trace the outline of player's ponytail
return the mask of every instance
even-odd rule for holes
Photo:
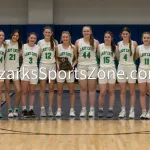
[[[130,38],[129,41],[129,46],[130,52],[130,56],[132,56],[132,42]]]
[[[90,40],[88,41],[90,41],[90,45],[94,48],[94,37],[92,33],[90,36]]]
[[[52,32],[51,38],[50,36],[50,41],[51,49],[54,50],[54,47],[56,43],[56,41],[53,36],[53,32],[51,27],[47,26],[45,27],[44,28],[44,32],[47,28],[48,29]]]
[[[111,37],[111,46],[112,56],[114,52],[115,54],[116,46],[113,41],[113,33],[110,31],[106,31],[104,34],[105,37],[105,34],[109,34]]]
[[[23,49],[22,48],[23,43],[21,39],[21,34],[19,30],[18,29],[14,29],[16,30],[13,30],[11,34],[10,39],[12,39],[12,36],[16,33],[18,33],[19,37],[17,43],[18,41],[18,49],[19,51]]]

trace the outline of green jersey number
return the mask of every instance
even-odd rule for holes
[[[150,61],[149,58],[145,58],[144,61],[145,61],[145,65],[150,65]]]
[[[88,53],[84,52],[82,56],[85,58],[90,58],[91,56],[90,52],[86,52]]]
[[[16,55],[14,54],[10,54],[9,56],[9,60],[16,60]]]
[[[0,63],[2,63],[3,59],[3,57],[0,58]]]
[[[29,59],[29,63],[32,64],[33,62],[33,58],[31,56]]]
[[[104,57],[104,62],[105,64],[110,62],[110,57]]]
[[[127,60],[127,54],[125,54],[123,58],[126,62]]]
[[[47,59],[51,59],[51,53],[49,52],[50,53],[45,53],[45,58]]]

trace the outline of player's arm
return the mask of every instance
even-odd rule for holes
[[[73,52],[74,58],[74,62],[72,66],[74,69],[74,67],[77,63],[78,62],[77,49],[76,50],[75,46],[73,46]]]
[[[77,56],[77,60],[78,58],[78,47],[79,41],[78,39],[75,43],[75,49]]]
[[[119,42],[116,47],[115,56],[118,61],[120,56],[119,53]]]
[[[137,60],[139,57],[139,47],[136,48],[135,56],[135,60]]]
[[[61,69],[59,67],[60,63],[58,57],[58,46],[55,46],[55,58],[58,71],[59,70]]]

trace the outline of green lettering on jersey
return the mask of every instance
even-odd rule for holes
[[[0,63],[2,63],[3,59],[3,57],[0,58]]]

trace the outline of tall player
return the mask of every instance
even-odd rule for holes
[[[57,42],[55,41],[53,37],[53,33],[51,27],[47,26],[46,26],[43,31],[44,39],[40,40],[38,43],[41,49],[41,54],[40,67],[39,71],[40,85],[40,98],[41,108],[41,112],[40,116],[43,117],[45,117],[48,113],[48,116],[52,117],[53,115],[52,106],[54,98],[54,94],[55,74],[54,72],[56,72],[55,54],[55,50],[57,46]],[[47,78],[50,81],[48,85],[49,93],[49,109],[47,113],[46,115],[46,113],[44,105],[45,94]],[[49,79],[49,75],[50,77],[52,79]]]
[[[84,26],[82,30],[83,38],[80,39],[76,41],[75,45],[77,50],[78,50],[78,73],[80,89],[80,96],[82,108],[80,115],[80,117],[85,117],[87,113],[86,107],[86,103],[88,98],[88,91],[89,91],[90,109],[88,116],[91,117],[95,116],[95,108],[94,110],[96,95],[96,82],[98,70],[98,65],[96,59],[96,50],[99,44],[99,42],[93,38],[92,30],[90,26]]]
[[[77,53],[75,48],[73,44],[72,46],[71,40],[71,36],[69,32],[67,31],[63,31],[62,34],[61,38],[62,44],[59,44],[58,46],[58,50],[56,51],[57,57],[57,70],[58,68],[57,77],[57,85],[58,89],[57,98],[57,104],[58,108],[56,113],[56,117],[60,117],[62,113],[61,110],[62,95],[63,91],[63,86],[65,81],[65,79],[68,84],[68,85],[70,96],[71,107],[69,116],[71,117],[75,117],[74,104],[75,99],[74,86],[74,73],[73,71],[74,67],[77,63]],[[65,75],[63,70],[61,70],[60,65],[60,59],[59,61],[58,57],[63,58],[61,57],[67,58],[71,66],[71,67],[70,71],[69,68],[65,68],[68,70],[65,70]],[[73,61],[74,59],[74,63]]]
[[[109,118],[113,117],[113,108],[115,99],[115,95],[114,90],[115,90],[116,74],[116,70],[114,61],[116,50],[116,46],[113,42],[113,36],[112,32],[108,31],[104,33],[104,43],[100,44],[99,43],[98,50],[98,55],[100,58],[99,81],[100,94],[99,99],[99,108],[98,115],[99,117],[103,117],[103,109],[105,96],[107,88],[107,84],[108,84],[109,98],[109,110],[107,114],[108,119]]]
[[[4,83],[4,58],[6,50],[6,44],[4,42],[4,36],[5,36],[3,31],[1,29],[0,31],[0,118],[4,118],[3,117],[1,110],[2,95],[2,90]]]
[[[23,45],[22,55],[23,57],[23,63],[20,70],[21,70],[20,74],[21,80],[22,93],[21,97],[22,103],[22,113],[23,117],[35,117],[34,108],[33,108],[35,97],[35,89],[38,82],[38,72],[37,61],[40,54],[40,48],[39,46],[35,44],[37,39],[37,37],[36,33],[32,32],[28,34],[28,43]],[[27,111],[26,102],[26,97],[29,90],[30,103],[29,112]]]
[[[119,113],[119,117],[122,118],[124,118],[126,115],[125,105],[126,103],[126,86],[127,86],[126,82],[128,82],[129,86],[130,94],[130,109],[129,118],[133,119],[135,115],[134,111],[135,99],[135,92],[136,74],[136,67],[134,62],[134,58],[135,50],[137,46],[137,44],[136,42],[131,40],[131,33],[129,29],[130,28],[124,27],[121,32],[121,36],[123,40],[118,43],[118,58],[119,60],[118,71],[117,75],[118,81],[120,85],[120,90],[121,94],[120,95],[121,103],[122,109],[121,107],[121,112]]]
[[[17,117],[18,115],[19,108],[20,96],[20,87],[19,72],[18,74],[19,68],[19,59],[20,53],[22,49],[22,42],[20,32],[19,30],[15,30],[13,31],[12,31],[10,40],[6,40],[6,48],[5,65],[5,79],[6,77],[5,84],[5,94],[6,100],[8,107],[8,117]],[[15,107],[14,111],[12,110],[10,102],[10,79],[13,79],[14,84],[15,88]]]
[[[150,119],[150,107],[149,110],[146,114],[146,94],[147,88],[149,93],[150,93],[150,72],[149,74],[150,68],[150,34],[149,32],[145,32],[142,34],[142,38],[143,44],[138,46],[136,50],[136,59],[139,58],[140,58],[140,63],[138,71],[138,79],[140,94],[140,100],[142,111],[142,113],[140,117],[142,119]],[[150,97],[149,100],[150,102]]]

